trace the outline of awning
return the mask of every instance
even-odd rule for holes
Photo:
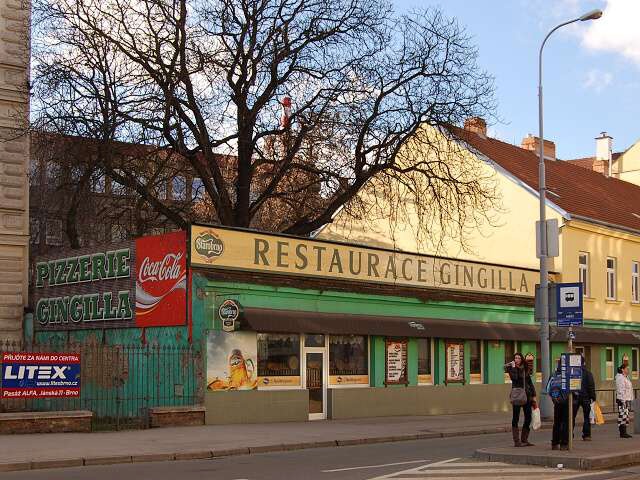
[[[293,332],[298,333],[312,333],[342,335],[354,334],[361,335],[375,335],[401,337],[430,337],[460,339],[508,340],[525,340],[536,341],[539,331],[536,326],[504,323],[493,323],[477,321],[465,321],[419,318],[310,312],[255,308],[244,308],[242,317],[243,327],[260,332],[283,333]]]
[[[616,344],[621,345],[640,345],[640,329],[635,331],[608,329],[600,329],[584,327],[574,327],[575,338],[574,342],[577,344],[595,344],[612,345]],[[551,327],[550,338],[551,342],[567,342],[568,328]]]

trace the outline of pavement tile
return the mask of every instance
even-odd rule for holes
[[[92,457],[84,458],[84,466],[105,465],[109,465],[127,463],[132,463],[132,457],[130,456],[119,455],[119,456]]]
[[[78,467],[84,465],[84,459],[80,458],[73,459],[63,459],[53,460],[31,461],[31,469],[44,469],[59,468]]]

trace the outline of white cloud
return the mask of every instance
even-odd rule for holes
[[[595,69],[591,69],[587,74],[585,79],[583,83],[583,87],[587,89],[591,89],[598,93],[602,91],[609,85],[610,85],[613,79],[613,75],[610,73]]]
[[[582,42],[585,47],[595,51],[610,52],[621,55],[640,66],[640,29],[638,25],[640,18],[640,0],[608,0],[602,18],[596,21],[589,22],[589,26],[582,32]]]

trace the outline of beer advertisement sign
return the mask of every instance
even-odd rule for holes
[[[187,289],[186,232],[182,231],[163,235],[144,237],[127,242],[105,246],[63,251],[36,259],[33,271],[33,303],[36,330],[63,330],[88,328],[141,327],[180,325],[186,324],[186,293]]]

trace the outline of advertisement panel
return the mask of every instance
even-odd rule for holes
[[[4,352],[2,356],[2,371],[1,384],[2,398],[40,398],[79,397],[81,385],[81,371],[80,354],[74,353],[42,353],[20,352]]]
[[[447,342],[445,347],[446,353],[445,357],[446,365],[446,374],[445,383],[464,383],[465,379],[464,370],[464,343],[460,342]]]
[[[163,235],[138,238],[135,242],[136,254],[136,326],[140,327],[155,326],[172,326],[185,324],[186,314],[187,269],[186,250],[186,231],[179,231]]]
[[[537,271],[497,265],[480,263],[330,242],[194,225],[191,229],[190,261],[192,266],[212,268],[329,278],[358,281],[496,294],[534,297]]]
[[[164,235],[147,237],[107,246],[62,251],[35,259],[33,273],[33,287],[34,322],[36,330],[67,330],[89,328],[135,327],[182,325],[186,324],[186,232],[175,232]]]
[[[386,372],[385,377],[385,384],[404,384],[408,383],[407,356],[407,348],[408,344],[407,340],[386,340],[385,359],[385,368]]]
[[[238,332],[230,333],[218,331],[210,331],[207,340],[207,390],[212,391],[249,390],[257,389],[258,384],[257,369],[257,337],[255,332]]]

